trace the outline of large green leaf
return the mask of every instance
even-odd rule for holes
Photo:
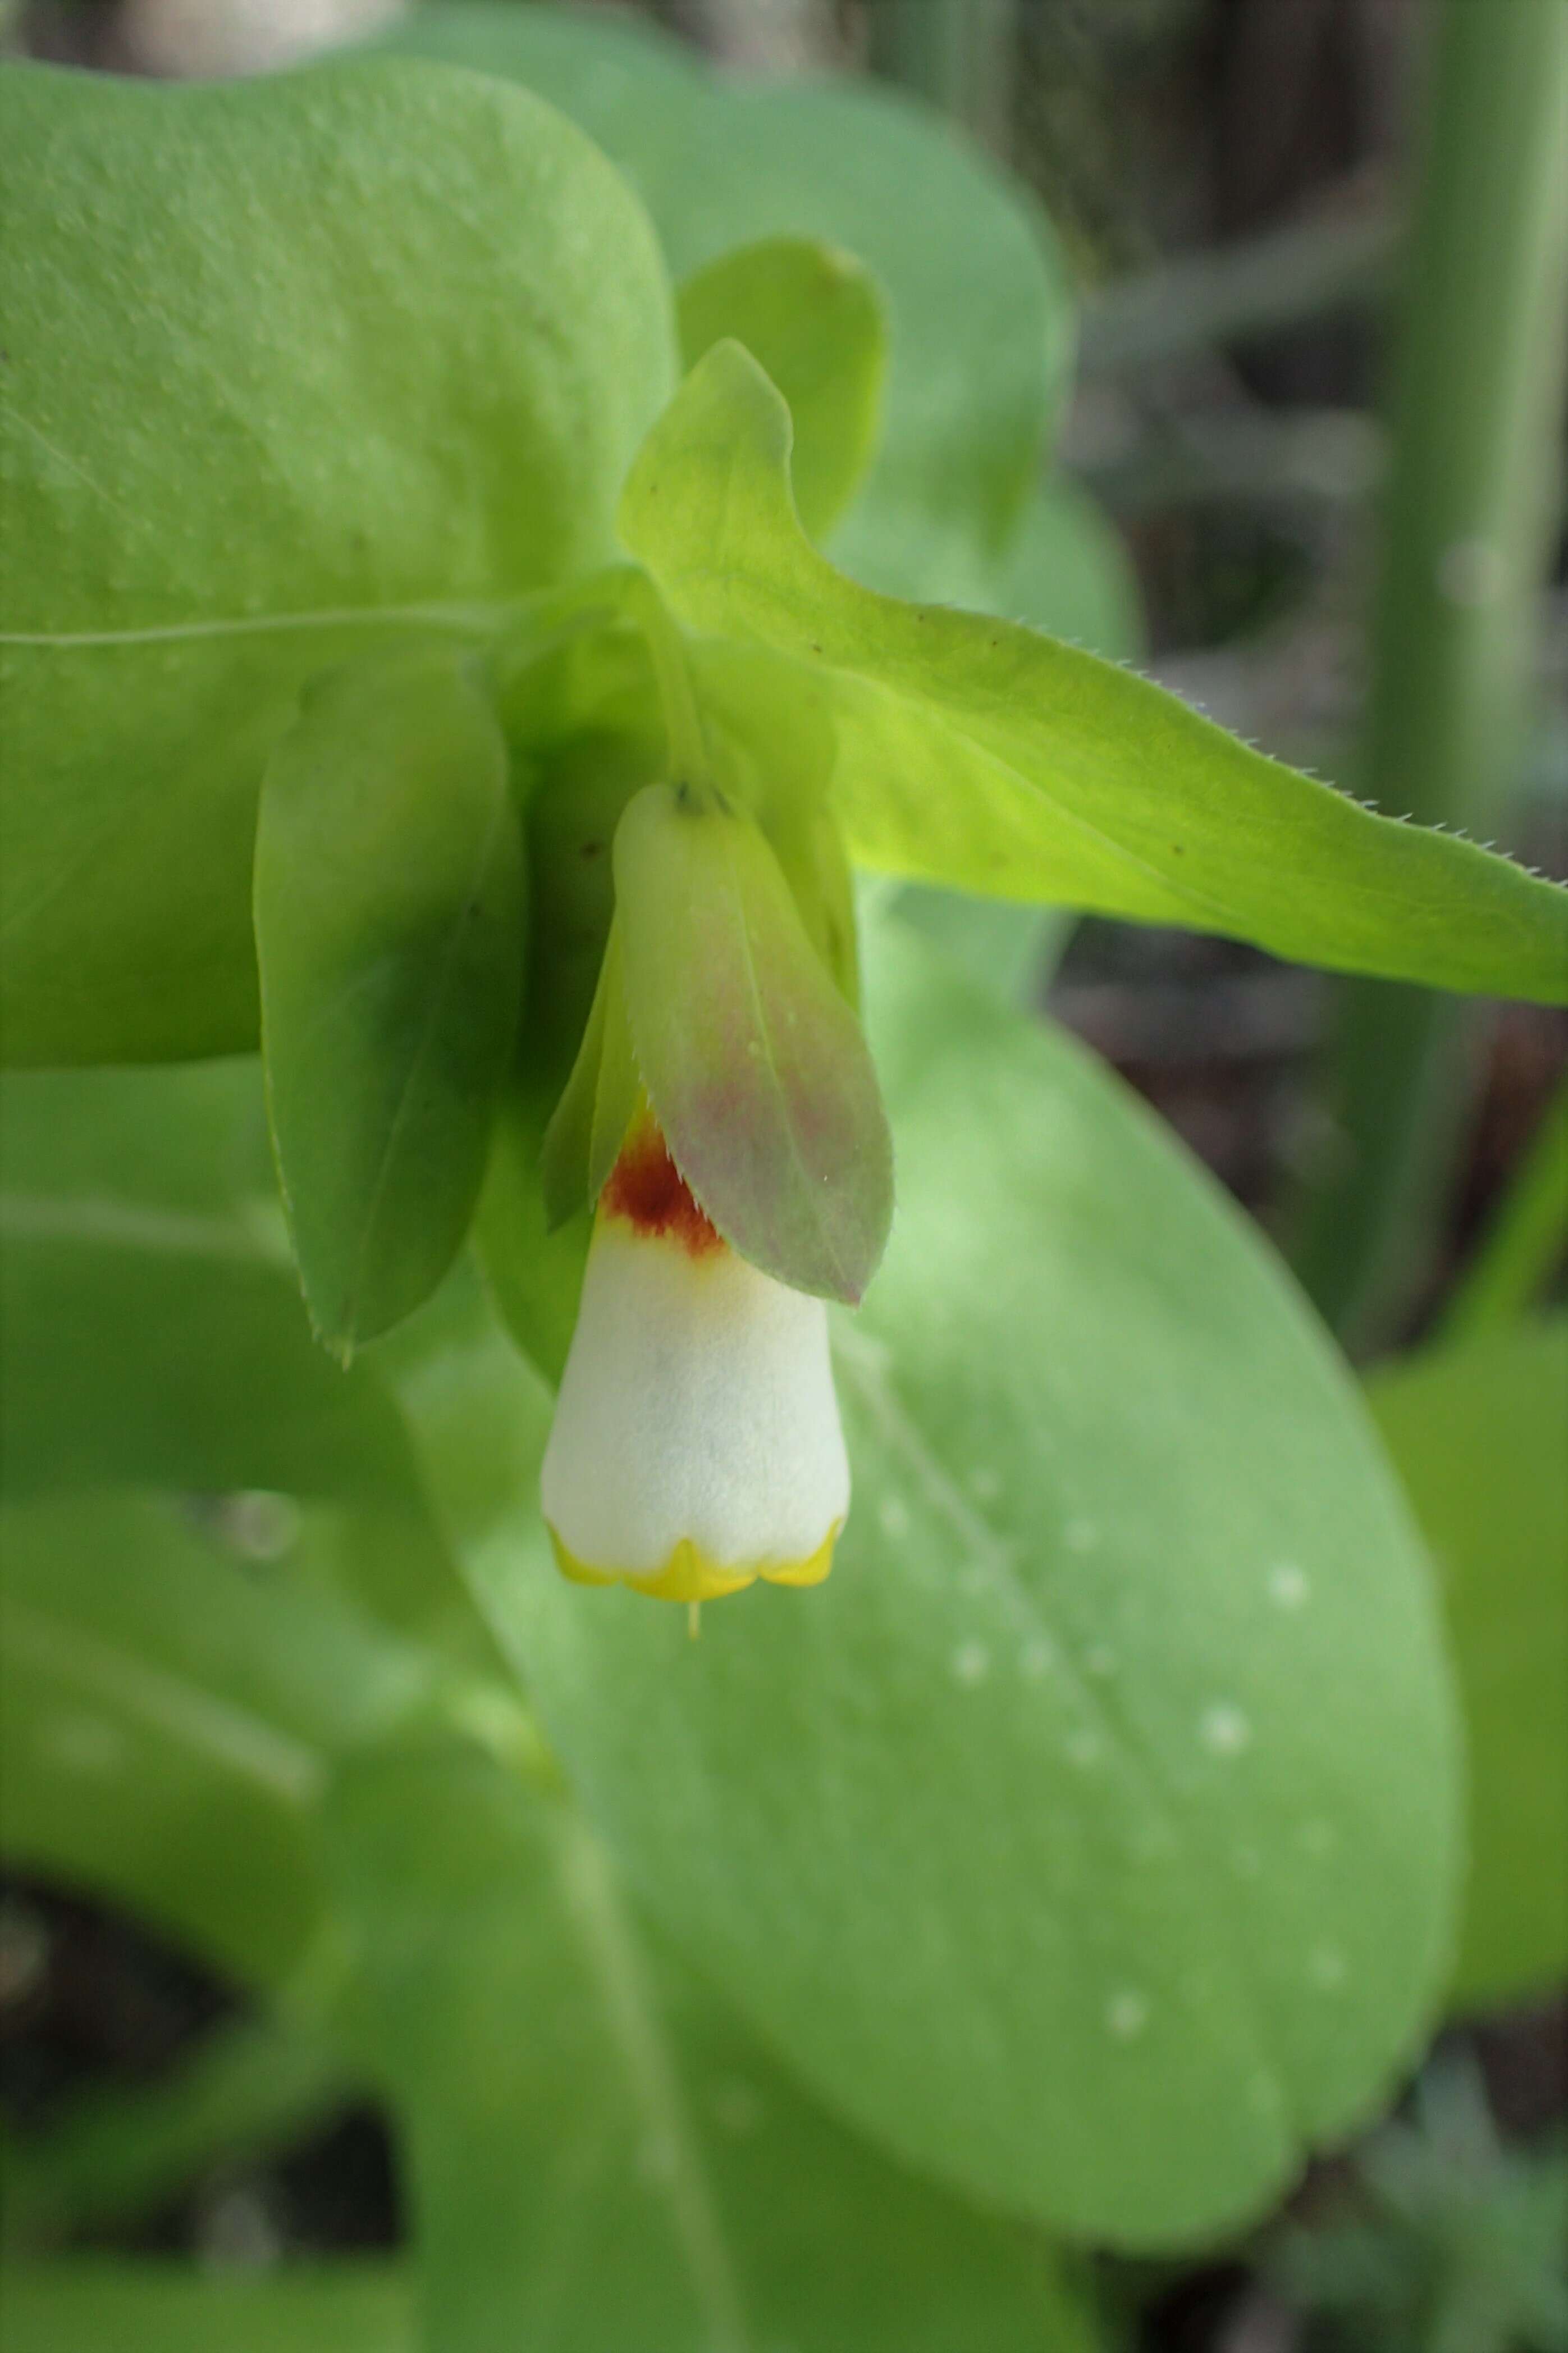
[[[0,1091],[0,1483],[10,1495],[132,1483],[213,1492],[253,1488],[406,1506],[416,1492],[406,1439],[398,1416],[371,1372],[339,1368],[312,1342],[287,1250],[267,1157],[258,1070],[253,1060],[187,1071],[10,1074]]]
[[[290,1553],[289,1572],[352,1595],[373,1616],[477,1663],[474,1612],[425,1509],[405,1423],[374,1370],[335,1366],[312,1342],[285,1245],[257,1061],[238,1060],[197,1068],[5,1074],[0,1091],[0,1494],[9,1499],[132,1486],[223,1496],[265,1543],[297,1516],[290,1497],[334,1504],[330,1537]]]
[[[718,341],[732,336],[753,353],[788,402],[793,424],[792,480],[803,524],[815,540],[825,536],[848,504],[875,448],[881,404],[886,343],[881,310],[872,280],[853,257],[812,239],[778,237],[760,240],[721,256],[687,279],[679,290],[678,309],[683,360],[689,367]]]
[[[540,1799],[476,1755],[428,1754],[366,1760],[342,1777],[328,1815],[339,1886],[358,1939],[359,1980],[349,2012],[361,2052],[393,2094],[406,2147],[426,2329],[430,2353],[492,2353],[504,2345],[552,2353],[756,2353],[787,2344],[801,2353],[1088,2352],[1088,2325],[1041,2248],[1022,2232],[962,2206],[873,2153],[810,2105],[707,1989],[649,1935],[616,1884],[601,1845],[564,1806]]]
[[[6,2353],[290,2353],[310,2348],[331,2353],[416,2353],[417,2341],[402,2271],[382,2263],[342,2263],[271,2276],[216,2279],[172,2263],[111,2262],[100,2259],[13,2272],[5,2289]]]
[[[1048,224],[1020,185],[1008,183],[953,131],[909,101],[864,81],[754,83],[716,77],[678,44],[581,9],[472,5],[423,9],[386,37],[396,48],[454,60],[525,82],[577,120],[626,173],[649,206],[674,273],[682,278],[741,243],[783,236],[816,238],[841,248],[868,268],[888,299],[891,361],[880,454],[836,544],[851,572],[897,592],[984,602],[1037,476],[1045,433],[1064,385],[1073,337],[1067,271]]]
[[[1447,987],[1558,1000],[1568,997],[1568,892],[1468,843],[1375,817],[1342,796],[1258,754],[1136,675],[1002,620],[878,597],[835,571],[804,538],[789,501],[787,410],[754,361],[734,343],[718,345],[696,369],[642,449],[622,501],[622,531],[683,618],[699,630],[770,647],[791,657],[817,691],[827,681],[839,747],[834,794],[854,852],[868,864],[1007,898],[1053,900],[1131,918],[1237,934],[1287,957]]]
[[[448,649],[354,664],[315,684],[266,771],[256,849],[255,898],[268,1105],[300,1281],[318,1335],[343,1358],[424,1302],[457,1257],[474,1213],[521,1009],[524,909],[523,849],[500,727],[481,684]]]
[[[1392,1366],[1371,1382],[1373,1409],[1439,1567],[1468,1726],[1470,1777],[1470,1880],[1452,1998],[1462,2007],[1507,2002],[1549,1986],[1568,1969],[1568,1322],[1559,1319],[1492,1333]]]
[[[543,1392],[499,1342],[455,1388],[456,1356],[412,1390],[454,1528],[592,1816],[677,1937],[826,2095],[888,2145],[950,2179],[1073,2230],[1144,2244],[1212,2232],[1262,2207],[1314,2145],[1370,2111],[1426,2021],[1445,1966],[1455,1872],[1455,1720],[1426,1565],[1349,1377],[1248,1229],[1159,1130],[1078,1049],[994,1008],[893,925],[869,997],[900,1158],[900,1212],[886,1262],[858,1318],[841,1325],[840,1377],[857,1493],[832,1578],[814,1594],[753,1597],[706,1611],[700,1641],[638,1596],[586,1596],[552,1577],[539,1536],[535,1483]]]
[[[0,1841],[11,1862],[109,1893],[247,1981],[279,1979],[299,1959],[319,1921],[322,1896],[312,1820],[332,1753],[383,1732],[425,1704],[433,1678],[420,1652],[373,1636],[351,1612],[322,1596],[308,1600],[216,1540],[168,1499],[118,1497],[7,1507],[0,1517]]]
[[[0,564],[0,687],[5,695],[5,1050],[14,1061],[153,1058],[253,1045],[257,984],[248,931],[251,847],[260,770],[307,678],[356,652],[435,628],[468,635],[504,600],[605,558],[620,477],[672,380],[672,306],[650,229],[633,195],[579,132],[520,90],[381,58],[237,84],[163,86],[17,66],[0,76],[0,198],[7,226],[0,275],[7,353],[0,459],[7,525]]]

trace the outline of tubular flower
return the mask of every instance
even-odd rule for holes
[[[891,1145],[875,1073],[856,1014],[848,871],[831,828],[775,818],[783,857],[756,820],[710,783],[646,786],[623,807],[613,839],[614,900],[595,990],[572,1071],[543,1139],[542,1180],[548,1217],[558,1226],[591,1202],[595,1214],[579,1310],[542,1469],[542,1502],[560,1567],[568,1576],[696,1604],[764,1580],[805,1586],[826,1577],[850,1500],[848,1467],[830,1370],[826,1301],[857,1305],[879,1258],[892,1214]]]
[[[825,1303],[764,1274],[726,1243],[688,1188],[649,1111],[635,1116],[597,1205],[579,1314],[542,1468],[542,1502],[559,1565],[567,1577],[591,1584],[623,1582],[659,1598],[695,1602],[730,1595],[757,1579],[804,1586],[825,1578],[849,1504],[849,1472],[830,1368]]]

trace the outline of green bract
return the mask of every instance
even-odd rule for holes
[[[246,85],[163,87],[22,66],[0,69],[0,281],[8,358],[0,436],[6,523],[0,556],[0,688],[5,698],[4,1040],[12,1061],[145,1059],[253,1047],[258,1016],[249,915],[251,849],[260,773],[305,681],[356,651],[441,628],[466,637],[490,627],[496,605],[606,558],[621,476],[672,379],[673,326],[663,269],[637,202],[582,133],[520,90],[390,59],[336,65]]]
[[[880,408],[886,340],[879,298],[869,276],[852,257],[803,239],[775,238],[740,248],[696,272],[679,289],[678,307],[683,359],[690,367],[718,341],[732,336],[752,351],[787,401],[793,422],[792,480],[803,523],[814,538],[826,536],[853,496],[875,445]]]
[[[621,507],[621,531],[689,628],[787,654],[828,704],[837,744],[832,797],[854,854],[870,865],[1008,898],[1058,900],[1097,911],[1244,936],[1280,955],[1444,987],[1568,999],[1568,894],[1468,844],[1375,818],[1331,789],[1252,751],[1138,677],[1015,625],[932,607],[900,604],[857,586],[817,554],[802,533],[789,491],[789,412],[754,359],[732,342],[717,347],[694,371],[640,453]]]
[[[541,1169],[546,1209],[552,1229],[564,1223],[577,1209],[598,1199],[638,1106],[640,1086],[626,1005],[623,955],[618,929],[612,924],[602,967],[578,1056],[542,1145]]]
[[[648,1097],[679,1168],[721,1235],[762,1270],[799,1289],[857,1303],[876,1271],[892,1213],[891,1149],[873,1067],[857,1018],[810,942],[777,861],[757,827],[682,789],[662,786],[647,788],[627,808],[616,837],[615,862],[629,1031]],[[606,1063],[616,1031],[606,1026]]]
[[[618,907],[577,1059],[544,1139],[542,1170],[546,1213],[556,1227],[602,1191],[644,1091],[681,1174],[720,1233],[755,1265],[796,1288],[858,1303],[880,1257],[892,1211],[891,1151],[875,1075],[856,1016],[833,970],[853,984],[833,948],[853,943],[853,913],[830,820],[807,809],[794,827],[781,826],[789,872],[756,824],[687,785],[647,786],[626,807],[614,838]],[[552,1370],[551,1354],[535,1344],[525,1314],[521,1337]]]
[[[419,1305],[454,1261],[472,1219],[521,1007],[524,910],[522,849],[500,727],[479,681],[449,649],[362,659],[313,686],[267,768],[256,847],[255,897],[268,1104],[294,1248],[313,1323],[321,1338],[343,1356]]]

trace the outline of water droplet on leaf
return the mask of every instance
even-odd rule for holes
[[[1142,1994],[1132,1989],[1123,1989],[1113,1994],[1106,2003],[1105,2019],[1108,2030],[1118,2040],[1130,2041],[1141,2034],[1147,2027],[1150,2013],[1148,2001]]]
[[[1232,1702],[1218,1702],[1205,1710],[1200,1721],[1199,1735],[1205,1746],[1216,1756],[1237,1756],[1249,1745],[1252,1737],[1252,1727],[1245,1713]]]
[[[1305,1571],[1293,1562],[1280,1562],[1272,1567],[1268,1576],[1268,1591],[1272,1601],[1281,1609],[1293,1610],[1301,1608],[1310,1597],[1310,1583]]]
[[[972,1688],[983,1682],[990,1672],[991,1656],[988,1647],[982,1641],[971,1641],[961,1644],[952,1655],[952,1671],[955,1681],[964,1687]]]

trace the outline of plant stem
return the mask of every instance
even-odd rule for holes
[[[108,2091],[85,2099],[38,2145],[16,2145],[6,2153],[7,2230],[19,2242],[39,2242],[150,2210],[218,2165],[272,2152],[349,2102],[358,2087],[340,2052],[311,2028],[265,2020],[222,2029],[175,2075],[147,2089]]]
[[[1321,211],[1237,243],[1212,248],[1110,284],[1088,298],[1080,338],[1080,363],[1085,374],[1135,374],[1151,364],[1351,309],[1378,306],[1385,300],[1401,247],[1400,223],[1390,208],[1363,201],[1352,208]]]
[[[531,674],[541,659],[574,637],[624,620],[637,630],[647,646],[666,726],[674,776],[702,798],[711,787],[707,743],[682,637],[652,578],[637,565],[619,565],[541,595],[516,608],[510,631],[499,639],[490,656],[495,691],[504,709],[518,694],[526,694]]]
[[[1441,1324],[1442,1338],[1459,1340],[1522,1315],[1552,1276],[1568,1244],[1568,1081],[1564,1082],[1544,1113],[1520,1169],[1488,1229],[1475,1258],[1450,1301]]]
[[[1440,0],[1427,149],[1417,198],[1394,385],[1393,455],[1361,789],[1387,812],[1489,835],[1506,808],[1522,744],[1532,611],[1553,522],[1568,274],[1568,6],[1563,0]],[[1466,1067],[1475,1031],[1450,1000],[1385,984],[1355,982],[1346,990],[1329,1075],[1342,1146],[1310,1198],[1297,1268],[1320,1306],[1352,1347],[1363,1346],[1399,1315],[1426,1268],[1469,1102]]]
[[[1005,161],[1010,148],[1010,105],[1015,69],[1016,0],[879,0],[870,13],[871,60],[876,71],[924,97],[968,130],[998,158]]]

